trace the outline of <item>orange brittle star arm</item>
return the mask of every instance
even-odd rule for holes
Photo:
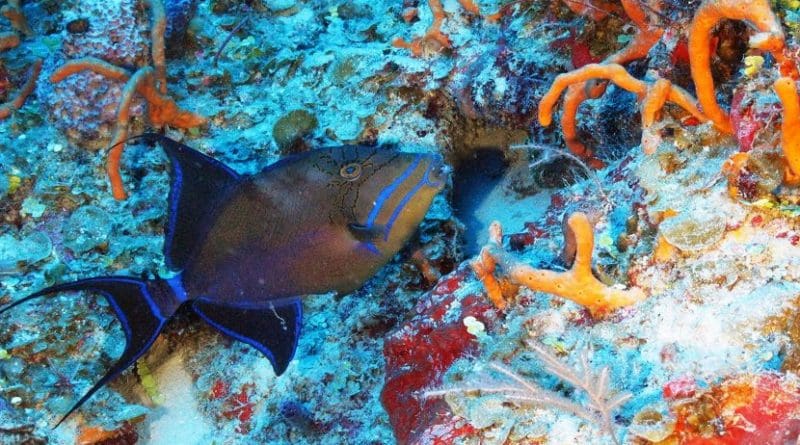
[[[570,300],[587,308],[594,317],[600,317],[622,307],[629,306],[645,299],[646,295],[639,287],[625,290],[605,285],[594,276],[591,269],[591,259],[594,243],[593,229],[588,218],[584,213],[576,212],[567,219],[565,234],[568,243],[574,243],[574,261],[569,271],[559,272],[534,268],[524,263],[502,248],[502,229],[498,221],[491,224],[489,241],[473,264],[476,274],[483,282],[492,301],[498,300],[504,303],[501,287],[495,275],[497,267],[500,266],[502,276],[512,284],[524,286],[532,290],[549,293]]]
[[[148,106],[148,117],[153,125],[159,127],[167,125],[179,128],[186,129],[203,125],[208,122],[205,117],[189,111],[180,108],[173,99],[160,93],[156,86],[152,68],[147,67],[140,70],[147,73],[142,81],[137,83],[137,92],[143,96],[147,102]]]
[[[145,67],[140,69],[130,77],[123,90],[117,112],[117,120],[115,133],[110,145],[106,170],[111,184],[113,196],[120,201],[127,197],[122,180],[120,170],[120,164],[125,142],[128,136],[128,125],[130,117],[130,107],[134,93],[137,92],[145,98],[148,108],[148,115],[153,125],[159,127],[166,125],[170,125],[181,128],[189,128],[202,125],[206,122],[206,118],[179,108],[173,100],[160,94],[156,87],[154,69],[150,67]]]
[[[423,51],[423,44],[428,41],[433,41],[443,48],[450,48],[451,44],[449,38],[441,30],[441,26],[445,16],[445,12],[440,0],[428,0],[428,4],[433,16],[433,22],[424,36],[418,37],[409,42],[399,37],[395,38],[392,43],[394,47],[409,49],[413,55],[418,57],[422,55]]]
[[[165,43],[165,35],[167,22],[165,10],[162,0],[145,0],[145,4],[151,9],[152,16],[151,37],[152,42],[151,47],[152,59],[159,90],[161,94],[167,94]]]
[[[750,46],[771,52],[782,66],[782,70],[796,75],[796,67],[784,56],[785,38],[781,25],[771,9],[769,0],[705,0],[696,12],[691,24],[689,34],[689,49],[691,73],[697,92],[698,100],[704,112],[719,131],[730,135],[734,132],[727,112],[722,109],[716,99],[716,93],[710,66],[711,62],[711,48],[710,43],[715,25],[724,20],[742,20],[759,32],[750,39]]]
[[[119,200],[126,199],[126,194],[120,172],[120,164],[125,142],[128,136],[128,125],[130,118],[130,106],[135,92],[141,94],[145,99],[148,105],[148,114],[152,124],[156,126],[171,125],[181,128],[190,128],[204,124],[207,120],[200,116],[179,108],[172,99],[162,96],[156,88],[154,77],[154,68],[146,67],[138,70],[128,81],[123,89],[117,111],[117,122],[114,136],[111,142],[106,169],[110,180],[113,196]]]
[[[113,195],[116,199],[121,200],[127,197],[121,177],[119,165],[124,147],[124,143],[128,135],[128,125],[130,118],[130,107],[133,98],[133,94],[137,92],[145,98],[148,108],[148,117],[153,125],[159,127],[166,125],[170,125],[181,128],[189,128],[202,125],[207,121],[204,117],[182,109],[171,99],[161,94],[157,89],[153,67],[147,67],[140,69],[132,75],[126,70],[96,58],[88,57],[67,62],[51,75],[51,81],[56,83],[73,74],[86,70],[95,72],[114,80],[126,82],[121,95],[120,102],[117,109],[117,119],[114,135],[111,142],[106,169],[109,176]]]
[[[150,66],[139,70],[131,76],[122,91],[120,102],[117,109],[117,120],[114,135],[111,142],[106,165],[106,169],[111,185],[113,195],[115,199],[120,200],[126,199],[127,195],[124,188],[119,167],[124,148],[124,144],[128,136],[128,125],[130,118],[130,106],[132,102],[133,95],[147,76],[152,76],[153,69]]]
[[[180,108],[172,99],[166,96],[167,88],[164,35],[166,28],[166,15],[162,0],[144,0],[144,4],[150,8],[152,15],[151,38],[151,51],[154,67],[141,68],[132,75],[126,70],[96,58],[84,58],[68,62],[51,75],[52,82],[59,82],[68,76],[84,70],[90,70],[115,80],[126,82],[117,110],[117,120],[110,148],[106,169],[110,180],[113,196],[119,200],[126,199],[126,194],[122,181],[119,165],[127,136],[130,117],[130,108],[133,98],[133,94],[137,92],[143,96],[147,103],[148,117],[153,125],[158,127],[169,125],[181,128],[190,128],[202,125],[208,121],[204,117]]]
[[[52,82],[57,83],[69,76],[84,71],[92,71],[114,80],[127,82],[121,94],[120,102],[117,108],[117,119],[106,165],[106,170],[109,177],[114,198],[120,200],[125,199],[126,195],[120,174],[119,165],[124,146],[124,142],[128,135],[128,124],[130,117],[130,104],[137,87],[147,72],[139,69],[132,77],[128,71],[100,59],[89,57],[69,61],[54,71],[50,78]]]
[[[22,106],[27,98],[33,91],[41,71],[42,65],[42,60],[38,59],[33,63],[29,77],[15,98],[7,102],[0,105],[0,119],[4,119],[11,115],[12,112],[22,107]]]
[[[19,0],[8,0],[8,4],[0,8],[0,13],[10,21],[14,29],[27,36],[31,36],[33,33],[21,9],[20,2]]]
[[[93,57],[86,57],[68,61],[52,73],[50,77],[51,82],[57,83],[69,76],[84,71],[91,71],[102,75],[110,79],[123,82],[127,81],[130,77],[130,73],[125,69],[116,66],[103,60]]]
[[[774,88],[783,106],[783,121],[781,127],[781,143],[786,165],[784,172],[784,183],[791,185],[800,185],[800,100],[795,82],[791,77],[783,77],[775,81]]]

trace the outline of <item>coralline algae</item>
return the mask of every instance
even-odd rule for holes
[[[11,234],[5,234],[0,237],[0,273],[7,274],[18,272],[18,266],[26,264],[34,264],[50,256],[53,248],[50,238],[44,232],[34,232],[20,239]]]
[[[166,25],[165,38],[167,42],[167,47],[174,50],[178,50],[185,45],[184,38],[190,22],[196,12],[198,0],[169,0],[164,3],[167,24]]]

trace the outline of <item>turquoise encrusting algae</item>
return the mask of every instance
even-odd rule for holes
[[[113,141],[156,129],[249,177],[280,159],[328,145],[396,145],[414,153],[438,153],[453,167],[454,177],[400,253],[358,290],[341,295],[311,296],[303,300],[304,323],[296,354],[280,377],[254,347],[227,339],[187,310],[178,314],[134,368],[111,382],[57,429],[50,429],[124,352],[125,329],[100,295],[68,294],[20,306],[0,316],[0,443],[109,443],[608,444],[795,443],[800,432],[796,322],[800,289],[800,201],[796,184],[800,141],[791,125],[797,118],[798,2],[758,0],[426,0],[118,0],[0,0],[0,302],[4,306],[50,285],[93,276],[172,277],[162,228],[169,219],[170,162],[162,149],[132,140],[108,154]],[[603,297],[630,291],[641,297],[621,305]],[[353,226],[355,240],[378,232],[364,221]]]

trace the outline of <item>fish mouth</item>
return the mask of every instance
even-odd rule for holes
[[[427,174],[425,181],[429,186],[441,189],[443,188],[452,170],[450,166],[446,164],[440,155],[436,154],[431,156],[430,164],[427,170]]]

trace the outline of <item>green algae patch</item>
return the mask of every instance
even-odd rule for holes
[[[64,239],[64,245],[75,253],[84,253],[107,243],[113,224],[106,211],[96,206],[85,206],[77,209],[71,216],[64,226],[62,232]]]
[[[285,152],[290,149],[300,140],[312,132],[318,125],[318,121],[315,115],[306,110],[298,109],[290,112],[278,119],[273,128],[273,137],[281,152]]]

